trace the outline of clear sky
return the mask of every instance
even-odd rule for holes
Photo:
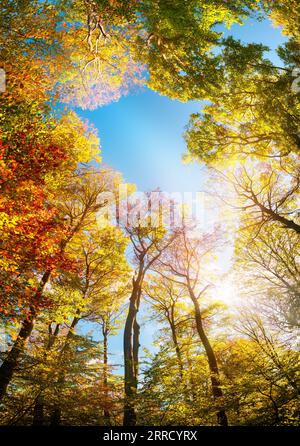
[[[137,184],[138,190],[144,191],[158,187],[162,190],[170,192],[196,191],[201,190],[203,176],[201,166],[195,164],[191,165],[182,165],[181,158],[185,151],[185,145],[182,135],[189,119],[189,115],[200,110],[201,104],[194,102],[184,103],[164,97],[144,87],[138,92],[120,99],[117,103],[113,103],[93,111],[78,111],[81,116],[88,119],[98,130],[101,141],[103,162],[123,173],[125,181]],[[226,30],[225,35],[231,34],[245,42],[258,42],[266,44],[274,50],[280,44],[285,41],[278,28],[273,28],[269,21],[259,22],[250,21],[243,26],[236,25],[230,30]],[[276,64],[280,63],[273,50],[272,58]]]
[[[189,115],[200,110],[201,106],[198,102],[182,103],[162,96],[145,88],[140,91],[111,104],[93,111],[78,111],[79,115],[89,120],[98,130],[101,141],[103,162],[109,165],[122,173],[126,182],[135,183],[139,191],[145,191],[157,188],[169,192],[194,192],[202,190],[205,179],[205,169],[198,164],[184,165],[181,160],[185,150],[185,145],[182,135],[189,119]],[[286,39],[282,36],[279,28],[274,28],[269,21],[258,22],[249,21],[243,26],[235,25],[229,30],[225,30],[225,36],[231,35],[245,42],[253,42],[262,43],[270,47],[272,51],[270,56],[276,65],[280,65],[280,61],[274,51]],[[142,347],[150,348],[153,335],[157,329],[153,324],[147,324],[141,331],[141,341]],[[111,339],[111,349],[114,353],[112,362],[122,363],[122,339],[120,334]],[[95,332],[95,338],[100,338]],[[88,329],[92,328],[91,324]]]

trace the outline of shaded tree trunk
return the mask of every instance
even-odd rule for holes
[[[33,413],[33,420],[32,424],[35,426],[41,426],[45,424],[44,415],[44,403],[42,395],[39,395],[36,400],[35,403]]]
[[[55,407],[51,415],[50,420],[50,425],[53,426],[59,426],[61,423],[61,411],[60,407]]]
[[[192,301],[194,305],[196,326],[200,339],[204,347],[208,361],[211,376],[212,392],[214,399],[223,398],[223,393],[219,377],[219,371],[215,353],[205,332],[203,326],[200,308],[199,303],[192,289],[189,286],[189,293]],[[222,408],[218,411],[217,416],[218,424],[222,426],[227,426],[228,424],[227,416],[225,410]]]
[[[31,307],[27,318],[23,320],[21,328],[16,340],[11,350],[9,351],[0,368],[0,401],[6,393],[8,386],[12,379],[18,364],[18,360],[24,351],[26,343],[30,336],[34,327],[35,320],[37,315],[37,310],[33,307]],[[38,300],[42,292],[50,277],[51,273],[50,271],[46,271],[41,280],[37,291],[34,296],[33,301]]]

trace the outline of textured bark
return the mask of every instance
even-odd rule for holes
[[[124,413],[123,426],[136,426],[136,417],[134,401],[135,393],[135,379],[134,364],[132,344],[132,336],[133,326],[136,315],[136,299],[134,292],[130,299],[130,303],[124,331],[124,386],[125,394]]]
[[[223,398],[223,393],[219,377],[219,371],[215,353],[205,332],[203,326],[200,308],[199,303],[191,288],[189,288],[189,293],[192,301],[194,305],[195,313],[195,318],[197,330],[198,333],[205,350],[209,366],[211,377],[212,391],[214,399]],[[218,411],[217,416],[218,424],[222,426],[227,426],[228,424],[227,416],[225,410],[222,408]]]

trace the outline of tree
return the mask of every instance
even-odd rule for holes
[[[285,34],[299,40],[299,19],[300,13],[299,4],[294,0],[289,0],[285,1],[279,0],[272,1],[268,0],[263,0],[263,6],[270,15],[275,24],[282,27]]]
[[[288,232],[283,228],[275,228],[271,225],[267,224],[254,239],[251,229],[248,231],[241,231],[237,237],[236,248],[236,268],[239,272],[243,271],[245,292],[251,294],[253,301],[259,305],[261,314],[265,313],[267,318],[271,319],[271,323],[292,334],[299,326],[299,264],[297,255],[299,248],[299,236],[292,232]]]
[[[112,317],[119,305],[124,293],[124,288],[128,280],[128,267],[124,255],[127,243],[120,230],[113,227],[99,229],[90,227],[85,235],[81,234],[79,239],[75,237],[68,248],[79,264],[78,271],[68,276],[59,278],[58,287],[66,287],[79,292],[79,299],[77,307],[66,298],[67,304],[73,308],[63,306],[64,316],[70,318],[70,324],[65,338],[65,342],[60,352],[59,360],[61,364],[68,360],[68,356],[72,353],[72,342],[74,338],[76,328],[80,322],[85,320],[90,321],[100,320],[102,324],[104,365],[103,370],[104,377],[103,382],[103,389],[107,389],[108,335],[112,329],[109,324],[113,324]],[[55,322],[59,323],[61,300],[61,293],[59,293],[58,310],[52,317]],[[67,369],[63,368],[57,379],[57,385],[61,386],[64,381]],[[55,410],[61,419],[61,407],[58,400]],[[106,409],[104,419],[109,422],[109,415]],[[108,390],[105,394],[108,398]]]
[[[256,44],[243,45],[231,38],[224,42],[225,48],[222,54],[224,69],[225,82],[220,86],[216,96],[212,99],[212,103],[203,108],[202,114],[192,114],[186,134],[186,138],[189,154],[193,158],[199,159],[210,165],[217,166],[244,160],[248,157],[265,161],[269,158],[286,159],[289,153],[299,153],[299,98],[292,88],[292,84],[294,80],[293,66],[283,67],[274,67],[271,61],[264,57],[264,52],[269,48]]]
[[[98,198],[104,192],[106,192],[110,178],[110,172],[103,172],[98,175],[90,171],[86,172],[82,171],[80,175],[74,178],[73,182],[65,186],[64,190],[60,191],[60,200],[56,202],[57,207],[65,218],[66,232],[62,241],[59,246],[60,255],[64,254],[67,246],[75,235],[83,231],[95,222],[97,211],[106,203],[99,203]],[[18,359],[25,347],[25,344],[29,337],[34,327],[35,320],[41,309],[45,305],[42,298],[45,287],[53,273],[53,268],[49,268],[43,272],[41,278],[36,277],[37,284],[29,298],[25,312],[25,318],[22,322],[21,329],[11,350],[9,351],[0,368],[1,397],[3,397],[17,365]]]
[[[179,372],[181,380],[183,380],[184,368],[181,347],[178,339],[179,335],[178,331],[186,321],[179,308],[183,306],[183,302],[185,290],[181,288],[175,283],[158,276],[158,277],[153,276],[147,283],[144,291],[149,300],[158,321],[166,321],[171,332],[171,337],[176,354]]]
[[[0,15],[0,74],[5,73],[6,85],[0,85],[0,310],[1,330],[0,375],[1,423],[24,425],[121,425],[151,424],[158,425],[224,425],[230,424],[245,425],[296,425],[299,421],[299,357],[298,350],[299,310],[299,84],[299,5],[295,0],[171,0],[15,0],[2,0]],[[94,129],[71,109],[76,107],[93,109],[107,104],[143,85],[179,101],[207,100],[201,112],[192,115],[185,136],[188,148],[187,160],[195,159],[206,164],[212,205],[218,209],[218,197],[237,211],[229,224],[233,240],[218,229],[192,232],[185,215],[180,229],[167,228],[162,207],[155,211],[150,193],[134,207],[131,197],[125,205],[119,190],[121,175],[108,168],[99,168],[99,140]],[[270,18],[289,39],[278,51],[281,61],[276,67],[265,46],[257,43],[244,44],[231,36],[224,38],[224,30],[249,18]],[[239,309],[233,301],[227,307],[215,300],[218,288],[213,286],[224,241],[236,249],[224,268],[234,275],[241,292]],[[146,324],[156,321],[155,350],[141,357],[139,309],[146,309]],[[124,377],[119,376],[112,361],[111,337],[123,327]],[[224,213],[217,219],[225,226]],[[167,210],[174,215],[175,202]]]
[[[96,317],[101,329],[103,341],[103,383],[105,399],[108,402],[112,400],[111,394],[113,389],[112,383],[113,381],[113,377],[111,373],[111,366],[109,363],[109,337],[114,334],[120,329],[123,324],[124,310],[124,304],[122,305],[125,296],[125,292],[128,293],[127,285],[126,287],[115,292],[110,291],[110,301],[108,301],[105,307],[101,309]],[[111,425],[113,421],[112,411],[106,406],[103,411],[103,419],[104,425]]]
[[[154,227],[145,226],[138,220],[137,224],[133,226],[126,226],[126,231],[132,244],[133,260],[136,269],[132,281],[132,285],[127,316],[124,329],[124,377],[125,391],[124,418],[123,422],[125,426],[136,424],[136,416],[135,403],[138,381],[138,368],[139,364],[138,360],[140,327],[137,321],[137,314],[139,310],[145,276],[148,271],[154,264],[174,238],[174,236],[170,235],[162,226]]]
[[[210,284],[204,284],[203,277],[205,273],[201,270],[206,257],[212,250],[215,244],[215,234],[205,234],[201,237],[189,234],[189,227],[183,226],[179,237],[176,241],[166,252],[164,256],[159,260],[160,268],[158,272],[163,276],[185,288],[186,291],[194,307],[194,315],[198,334],[205,350],[209,366],[211,377],[212,393],[215,399],[220,402],[217,414],[217,420],[220,425],[228,425],[226,413],[223,406],[223,396],[217,359],[212,345],[205,331],[201,307],[199,301],[207,289]]]
[[[82,98],[78,97],[80,105],[85,105],[82,99],[87,100],[87,93],[92,93],[92,102],[101,105],[111,100],[115,100],[137,82],[145,66],[149,74],[148,86],[165,95],[185,101],[192,99],[202,99],[210,96],[222,79],[222,70],[219,66],[219,58],[213,55],[213,49],[220,47],[222,32],[216,29],[219,22],[229,27],[234,23],[241,23],[243,19],[257,9],[257,2],[252,0],[243,1],[212,2],[203,0],[183,1],[139,1],[133,0],[125,3],[102,0],[93,1],[77,1],[70,11],[70,2],[59,2],[71,24],[76,19],[76,27],[69,26],[68,35],[73,42],[79,35],[86,36],[87,45],[86,50],[72,52],[72,62],[80,67],[81,77],[79,73],[64,80],[67,90],[74,99],[74,87],[84,83],[86,92],[81,89]],[[103,87],[107,88],[107,93],[103,94]],[[87,31],[83,26],[87,21]]]

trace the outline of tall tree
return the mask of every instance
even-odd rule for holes
[[[59,245],[60,256],[66,253],[66,248],[76,234],[81,233],[91,225],[95,223],[97,211],[106,204],[98,201],[99,196],[106,191],[111,177],[110,172],[104,172],[97,175],[93,172],[87,171],[74,178],[73,182],[65,186],[64,190],[60,191],[60,200],[57,199],[56,205],[65,219],[66,232],[63,239]],[[34,283],[35,285],[25,304],[25,317],[21,324],[21,328],[12,348],[7,354],[0,368],[0,381],[1,397],[3,397],[10,381],[17,366],[18,360],[24,350],[26,342],[31,334],[34,327],[35,320],[45,303],[42,298],[45,287],[49,281],[53,272],[53,266],[42,272],[41,279],[38,275]]]
[[[136,425],[136,413],[135,404],[138,382],[138,373],[139,361],[138,357],[139,351],[139,343],[140,327],[137,321],[137,314],[139,310],[145,276],[149,270],[173,240],[174,236],[168,233],[165,228],[160,225],[157,227],[151,227],[151,224],[147,225],[148,217],[146,217],[146,226],[139,219],[135,225],[127,225],[125,229],[129,237],[132,246],[133,262],[135,269],[134,275],[132,279],[132,287],[129,302],[129,306],[124,331],[124,374],[125,392],[124,415],[124,425]]]
[[[205,274],[203,265],[207,256],[215,247],[216,234],[206,234],[201,237],[198,237],[190,232],[191,228],[184,226],[181,231],[180,235],[175,244],[171,245],[159,262],[160,267],[157,271],[163,276],[185,288],[188,295],[194,307],[194,315],[198,334],[205,350],[210,371],[211,377],[212,393],[219,406],[217,413],[218,424],[225,426],[228,424],[227,416],[224,407],[224,398],[216,355],[213,347],[205,331],[200,300],[210,284],[205,282],[203,278]]]

